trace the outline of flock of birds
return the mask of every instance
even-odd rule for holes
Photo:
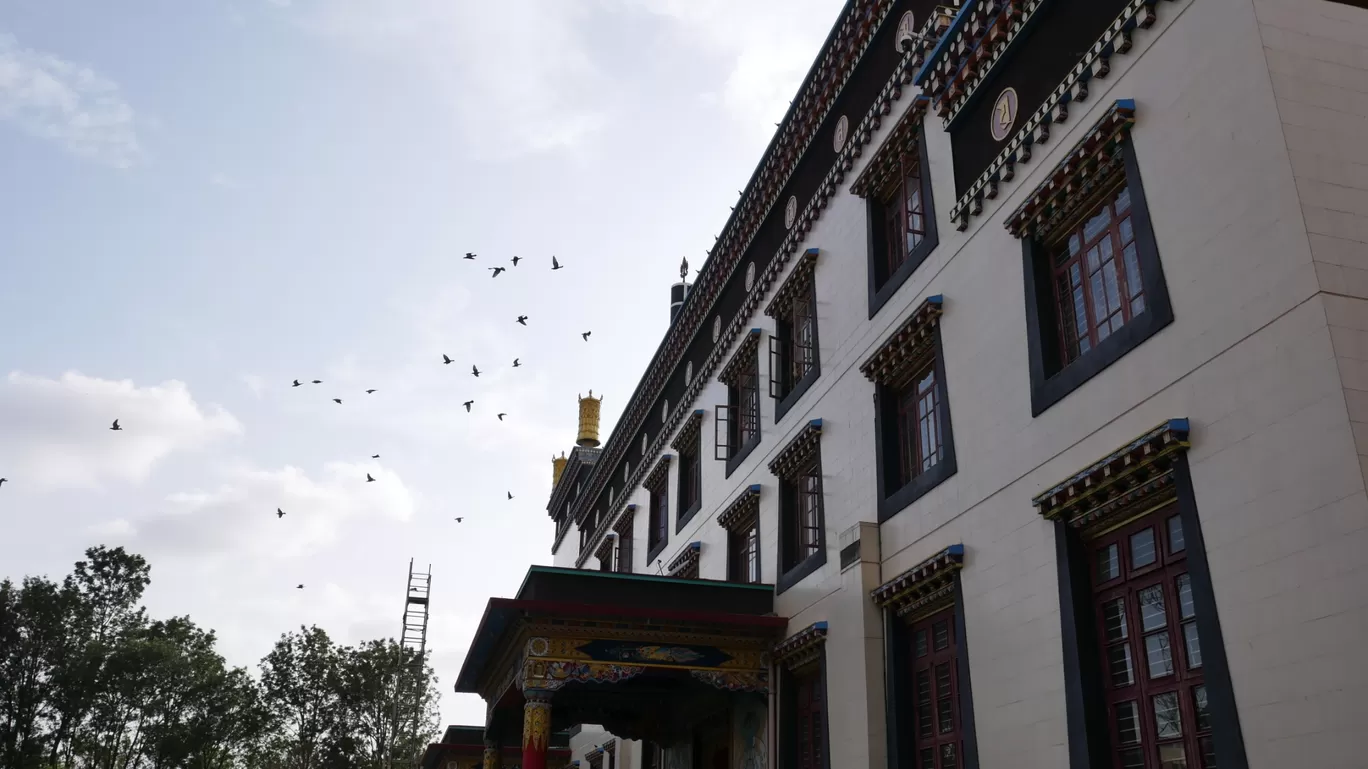
[[[321,379],[311,379],[306,382],[299,379],[293,379],[290,386],[296,388],[309,384],[314,385],[324,384]],[[492,271],[492,278],[496,278],[509,269],[502,266],[485,268]],[[565,268],[554,255],[551,259],[551,271],[557,271]],[[108,429],[112,431],[125,431],[117,417]],[[518,315],[514,321],[526,328],[529,315]],[[468,413],[472,412],[475,401],[471,399],[462,403]],[[471,374],[477,378],[482,374],[476,363],[471,365]],[[288,513],[278,506],[275,512],[277,519],[283,519]],[[442,365],[449,365],[455,362],[450,356],[442,354]],[[524,258],[516,255],[510,259],[514,269]],[[463,260],[477,260],[477,254],[468,252],[464,255]],[[591,330],[579,334],[586,343],[592,334]],[[378,481],[368,472],[365,478],[365,483],[373,483]],[[511,368],[518,368],[522,366],[520,358],[514,358]],[[501,412],[495,415],[501,423],[509,415]],[[376,387],[364,390],[367,395],[377,393]],[[343,398],[332,398],[333,403],[343,405]],[[514,495],[509,490],[506,494],[508,501],[514,500]],[[0,477],[0,486],[9,481],[9,478]],[[456,523],[461,523],[465,517],[454,517]],[[371,459],[380,459],[380,454],[372,454]],[[305,584],[299,583],[296,589],[305,589]]]

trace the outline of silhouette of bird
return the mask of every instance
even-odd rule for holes
[[[507,492],[506,491],[508,500],[512,500],[514,498],[511,492]]]
[[[515,268],[521,259],[521,257],[514,255],[511,260],[513,265]]]
[[[525,315],[521,315],[517,317],[516,322],[522,325],[526,326],[527,324],[526,322],[529,317]]]
[[[365,390],[366,394],[372,394],[377,391],[376,389],[372,388],[373,389],[369,389]]]
[[[454,520],[459,523],[463,521],[463,517],[456,517]]]
[[[503,421],[503,419],[506,415],[506,413],[500,413],[496,415],[498,416],[496,417],[500,420],[498,421]]]
[[[316,379],[311,381],[312,384],[321,384],[323,380],[318,380]]]
[[[552,270],[559,270],[564,268],[558,261],[553,254],[552,262],[553,262]]]
[[[278,519],[283,518],[286,513],[281,509],[277,507],[277,515]]]
[[[480,372],[477,367],[478,366],[472,365],[472,372],[473,376],[478,377],[480,376]]]
[[[380,455],[378,454],[370,456],[372,459],[376,459],[380,458]]]
[[[463,258],[467,260],[472,260],[476,259],[476,254],[472,252],[467,252]]]
[[[297,387],[302,386],[302,384],[298,379],[294,379],[292,383],[292,387]]]
[[[451,358],[445,354],[443,354],[443,363],[448,365],[454,361]]]
[[[120,425],[118,419],[115,419],[112,424],[112,425],[109,429],[113,431],[120,431],[123,429]]]
[[[468,413],[471,411],[471,407],[474,402],[473,400],[469,400],[462,404],[466,409]]]
[[[302,583],[301,583],[297,585],[297,589],[304,589],[305,585]]]
[[[369,473],[366,476],[366,482],[375,482],[376,478],[375,480]]]
[[[587,342],[592,332],[590,331],[586,331],[581,334],[582,338]]]
[[[512,367],[520,367],[520,360],[519,358],[515,358],[514,363],[513,361]]]
[[[496,278],[502,272],[506,270],[506,268],[500,267],[487,268],[493,271],[491,277]]]
[[[342,399],[338,398],[334,398],[333,401],[338,404],[342,404]]]
[[[6,478],[0,478],[0,486],[4,485],[2,484],[8,481],[8,479]]]

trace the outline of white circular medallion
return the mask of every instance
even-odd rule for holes
[[[608,497],[608,504],[611,505],[613,504],[615,495],[615,488],[610,487]]]
[[[546,656],[549,652],[549,639],[541,637],[534,637],[528,641],[528,652],[533,656]]]
[[[906,52],[911,44],[915,41],[916,31],[915,14],[911,11],[907,11],[901,18],[896,31],[895,42],[899,51]]]
[[[849,121],[847,116],[843,115],[839,118],[833,133],[833,146],[834,150],[839,152],[847,141],[849,132]]]
[[[690,383],[693,375],[692,362],[690,361],[686,363],[686,367],[684,373],[684,378],[686,385]]]
[[[722,322],[720,316],[715,316],[715,318],[712,327],[712,340],[715,344],[719,340],[722,326]]]
[[[623,474],[623,480],[625,484],[628,480],[630,475],[630,470],[631,466],[629,461],[624,461]]]
[[[649,443],[648,435],[645,433],[643,433],[641,443],[641,452],[645,455],[648,449]]]
[[[745,290],[750,291],[753,287],[755,279],[755,268],[754,261],[750,263],[748,263],[745,275]]]
[[[1001,142],[1009,137],[1017,116],[1018,104],[1018,96],[1014,88],[1008,87],[1001,92],[996,101],[990,117],[990,132],[994,140]]]
[[[662,403],[662,408],[661,417],[663,423],[668,420],[670,411],[668,399]]]
[[[796,196],[791,196],[786,204],[784,215],[786,228],[791,228],[796,220],[798,209],[798,202]]]

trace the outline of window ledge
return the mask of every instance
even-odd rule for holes
[[[701,508],[701,498],[687,509],[680,512],[677,517],[676,527],[676,534],[680,533],[684,528],[699,511]]]
[[[775,594],[779,595],[796,585],[826,563],[827,557],[825,541],[823,541],[818,551],[787,571],[778,576],[775,586]]]
[[[1033,379],[1031,387],[1032,416],[1037,417],[1174,321],[1173,314],[1168,301],[1156,301],[1146,310],[1094,348],[1043,381]]]
[[[880,500],[878,507],[878,522],[883,523],[906,508],[957,472],[957,462],[952,447],[947,446],[947,452],[945,458],[929,471],[921,474],[908,483]]]
[[[820,376],[820,363],[814,360],[813,366],[808,373],[804,375],[786,395],[776,401],[775,406],[775,423],[778,424],[788,412],[809,389]]]
[[[725,473],[725,477],[729,478],[739,466],[759,444],[761,434],[757,433],[756,437],[740,448],[726,460]]]

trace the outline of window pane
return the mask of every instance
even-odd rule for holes
[[[938,701],[939,730],[941,734],[947,734],[954,731],[952,699],[947,698]]]
[[[1118,223],[1118,230],[1120,237],[1121,244],[1124,246],[1133,240],[1133,231],[1132,222],[1130,217],[1126,217]]]
[[[946,649],[949,644],[949,634],[948,621],[937,622],[933,627],[934,641],[934,647],[937,652]]]
[[[1136,748],[1133,748],[1121,751],[1120,756],[1122,769],[1145,769],[1144,755],[1142,749]]]
[[[1187,769],[1187,764],[1183,743],[1172,743],[1159,746],[1160,769]]]
[[[1180,604],[1180,615],[1182,619],[1190,619],[1195,617],[1195,609],[1193,601],[1190,575],[1186,574],[1182,574],[1176,578],[1176,582]]]
[[[1139,710],[1136,702],[1131,701],[1118,704],[1116,708],[1117,730],[1119,744],[1124,745],[1138,744],[1140,740]]]
[[[1181,518],[1178,516],[1172,516],[1168,521],[1169,549],[1170,553],[1177,553],[1185,550],[1185,539],[1182,526]]]
[[[1109,647],[1108,652],[1111,678],[1113,687],[1120,687],[1129,685],[1134,682],[1133,667],[1130,645],[1126,643]]]
[[[920,769],[936,769],[935,764],[935,751],[931,748],[923,748],[920,752]]]
[[[1131,567],[1137,569],[1153,564],[1156,560],[1155,541],[1153,528],[1147,528],[1130,537]]]
[[[1145,638],[1149,672],[1150,678],[1156,678],[1172,674],[1173,670],[1171,650],[1169,638],[1167,633],[1158,633]]]
[[[1216,769],[1216,745],[1210,737],[1204,737],[1197,741],[1197,746],[1202,752],[1202,769]]]
[[[939,698],[948,698],[951,694],[951,666],[947,664],[936,665],[936,696]]]
[[[1138,595],[1142,624],[1142,630],[1146,632],[1163,628],[1166,623],[1166,616],[1163,591],[1162,585],[1154,585],[1139,591]]]
[[[1183,624],[1183,632],[1188,664],[1188,669],[1198,668],[1202,666],[1202,658],[1197,628],[1195,622],[1188,622]]]
[[[1181,719],[1177,692],[1166,692],[1153,697],[1156,737],[1161,740],[1182,737]]]
[[[1099,244],[1103,260],[1103,267],[1102,271],[1106,288],[1107,312],[1116,312],[1120,307],[1120,292],[1116,261],[1112,258],[1113,245],[1109,236]]]
[[[1113,543],[1098,551],[1097,578],[1098,582],[1106,582],[1116,578],[1120,575],[1119,548],[1117,544]]]
[[[918,629],[915,635],[915,650],[916,657],[922,657],[926,655],[928,651],[927,638],[927,632],[923,629]]]
[[[1104,629],[1108,643],[1126,639],[1128,635],[1128,630],[1125,619],[1126,619],[1124,599],[1117,599],[1103,605]]]
[[[1192,689],[1194,704],[1195,728],[1199,733],[1210,729],[1210,720],[1207,695],[1207,691],[1205,685],[1198,685]]]
[[[1111,221],[1111,210],[1109,206],[1105,206],[1097,214],[1087,221],[1084,227],[1084,240],[1090,241],[1097,237],[1098,234],[1105,230],[1107,226]]]
[[[1128,187],[1123,187],[1116,197],[1115,206],[1116,211],[1119,215],[1130,209],[1130,196]]]
[[[952,743],[941,745],[941,769],[955,769],[958,765],[957,760],[956,745]]]

